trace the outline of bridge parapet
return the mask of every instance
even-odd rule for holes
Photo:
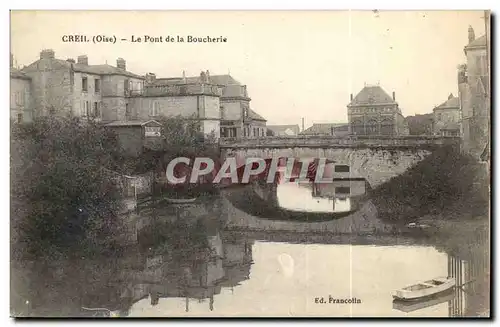
[[[397,148],[403,147],[406,148],[420,148],[441,146],[448,145],[460,145],[460,137],[422,136],[351,136],[347,137],[323,136],[295,136],[293,137],[271,137],[246,139],[236,138],[221,138],[219,144],[221,148],[230,148],[234,149],[243,148],[291,148],[296,147],[319,148]]]

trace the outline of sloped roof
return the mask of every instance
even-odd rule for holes
[[[21,71],[15,68],[10,68],[10,77],[14,78],[25,79],[30,80],[31,78]]]
[[[91,65],[73,64],[74,71],[83,72],[100,75],[121,75],[140,79],[144,79],[144,77],[116,67],[107,64],[99,65]]]
[[[267,121],[266,119],[254,111],[255,110],[249,109],[248,114],[250,118],[254,120]]]
[[[468,44],[465,48],[469,48],[478,47],[486,46],[487,44],[487,42],[486,35],[483,35]]]
[[[157,78],[152,84],[164,84],[168,85],[183,84],[194,84],[201,83],[200,76],[191,76],[183,78],[184,77],[161,78]],[[209,76],[209,83],[224,86],[235,85],[242,86],[242,84],[229,75],[216,75],[212,76]]]
[[[101,65],[85,65],[76,63],[72,63],[66,60],[58,59],[54,58],[52,59],[43,59],[45,60],[51,60],[51,61],[69,69],[72,65],[74,71],[78,72],[82,72],[91,74],[102,75],[119,75],[137,78],[140,79],[144,79],[144,77],[116,67],[107,64]],[[28,71],[32,68],[36,66],[42,59],[39,59],[27,67],[23,68],[23,71]]]
[[[218,75],[210,76],[210,79],[212,83],[222,85],[242,85],[241,83],[228,74],[224,75]]]
[[[315,123],[315,124],[302,132],[299,134],[316,134],[314,135],[323,134],[331,134],[331,130],[340,127],[349,125],[346,123]]]
[[[136,120],[138,121],[115,121],[105,124],[105,126],[115,127],[130,126],[143,126],[150,123],[155,123],[155,125],[160,126],[162,124],[154,120],[144,121]]]
[[[271,130],[276,133],[281,133],[286,132],[286,130],[290,129],[299,134],[300,128],[298,124],[295,125],[266,125],[267,129]]]
[[[454,97],[451,93],[447,101],[444,102],[435,108],[436,109],[458,109],[459,107],[459,99],[458,97]]]
[[[350,104],[350,106],[362,105],[373,104],[396,104],[392,97],[387,94],[381,87],[377,85],[378,86],[365,86],[353,99]]]

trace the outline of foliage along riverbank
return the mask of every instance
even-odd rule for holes
[[[441,148],[437,150],[403,174],[393,178],[372,191],[371,198],[377,208],[380,218],[397,223],[408,222],[425,216],[429,219],[442,220],[473,220],[489,217],[489,167],[484,163],[479,163],[469,156],[460,153],[458,149],[450,146]]]
[[[107,251],[114,254],[121,249],[117,240],[123,232],[124,224],[119,214],[123,205],[122,189],[109,176],[104,168],[123,173],[131,168],[149,170],[156,168],[158,158],[126,158],[120,150],[117,136],[103,125],[93,121],[81,121],[75,118],[53,117],[40,117],[27,124],[11,124],[11,252],[14,260],[29,260],[44,257],[56,258],[69,256],[94,255]],[[163,126],[164,145],[163,161],[181,155],[186,156],[202,153],[206,156],[214,156],[217,152],[214,142],[208,141],[200,134],[196,121],[180,117],[161,117],[160,121]]]

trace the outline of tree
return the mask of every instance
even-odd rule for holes
[[[429,113],[431,114],[425,114],[405,117],[408,123],[409,131],[409,135],[432,135],[433,118],[433,114]]]
[[[119,230],[120,224],[117,215],[121,203],[118,189],[103,168],[111,163],[112,155],[108,149],[117,147],[115,137],[103,127],[91,122],[83,124],[77,119],[55,117],[37,118],[33,123],[12,127],[11,156],[11,204],[14,242],[17,246],[13,249],[14,255],[37,257],[44,254],[64,255],[74,251],[78,252],[95,250],[99,251],[113,247],[114,243],[113,237]]]

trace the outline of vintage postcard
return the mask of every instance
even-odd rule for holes
[[[319,11],[22,11],[10,13],[11,270],[10,311],[14,318],[31,317],[345,317],[490,317],[490,76],[491,56],[490,11],[388,11],[381,10]]]

